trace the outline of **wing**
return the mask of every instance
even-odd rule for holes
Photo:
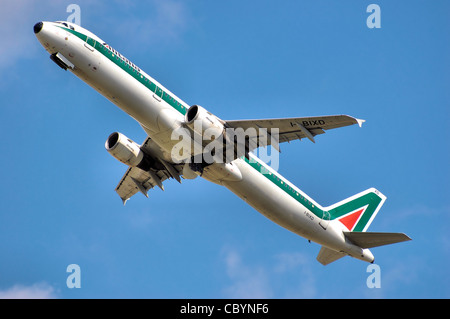
[[[147,138],[141,147],[143,151],[154,159],[155,163],[154,167],[146,171],[136,167],[131,167],[130,166],[115,189],[122,200],[124,204],[130,198],[138,192],[140,192],[148,197],[147,192],[156,186],[164,190],[163,182],[167,179],[174,178],[181,183],[180,177],[182,170],[182,166],[174,164],[164,160],[164,159],[157,154],[161,154],[159,149],[155,143],[149,138]]]
[[[294,118],[265,119],[257,120],[238,120],[226,121],[226,126],[235,129],[242,128],[248,136],[249,152],[260,146],[272,145],[279,151],[279,143],[288,142],[294,140],[306,138],[315,143],[314,136],[325,133],[326,130],[357,124],[361,127],[364,120],[357,119],[346,115],[335,115],[331,116],[308,117]],[[278,142],[276,138],[276,130],[274,134],[274,130],[278,129]]]

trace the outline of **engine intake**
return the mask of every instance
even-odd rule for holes
[[[188,110],[185,116],[185,122],[188,127],[195,133],[201,136],[204,141],[209,141],[217,139],[223,137],[225,129],[223,123],[215,116],[202,107],[197,105],[192,105]]]
[[[108,152],[114,157],[121,162],[129,166],[133,167],[137,167],[143,170],[148,171],[150,168],[152,163],[152,159],[143,152],[138,144],[119,132],[115,132],[110,135],[105,143],[105,147]]]

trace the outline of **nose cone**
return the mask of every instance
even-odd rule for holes
[[[38,34],[41,30],[43,26],[43,22],[39,22],[35,24],[33,28],[35,34]]]

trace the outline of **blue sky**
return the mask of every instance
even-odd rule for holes
[[[2,152],[0,167],[3,180],[0,187],[0,297],[89,298],[450,298],[450,242],[447,229],[450,221],[449,155],[450,57],[448,1],[245,1],[168,1],[130,3],[123,1],[79,1],[82,26],[91,30],[189,104],[199,104],[223,119],[241,119],[346,114],[367,120],[362,128],[350,127],[329,132],[316,138],[316,145],[307,140],[281,145],[279,172],[325,207],[370,187],[379,188],[388,198],[369,231],[406,232],[414,241],[372,249],[381,271],[381,288],[367,288],[368,264],[347,257],[325,267],[315,260],[320,247],[284,229],[266,219],[226,189],[203,180],[165,182],[165,191],[151,190],[148,199],[138,193],[124,208],[114,189],[127,168],[105,152],[104,143],[110,132],[119,131],[141,144],[146,135],[136,122],[72,74],[57,68],[35,38],[31,27],[40,20],[67,20],[70,1],[12,1],[2,4],[0,15],[0,109]],[[381,7],[381,29],[368,29],[366,7],[373,2]],[[81,288],[68,289],[66,267],[77,263],[81,270]]]

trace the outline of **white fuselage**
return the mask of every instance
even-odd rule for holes
[[[160,156],[169,162],[171,158],[171,150],[178,141],[171,138],[172,132],[183,125],[186,111],[190,107],[171,92],[116,51],[109,47],[100,39],[88,31],[78,26],[74,26],[74,30],[59,23],[43,22],[41,29],[35,32],[39,41],[50,54],[59,53],[73,65],[69,70],[88,84],[136,120],[161,150]],[[320,218],[312,213],[308,207],[319,205],[272,169],[250,154],[254,160],[252,164],[245,158],[237,158],[231,163],[242,173],[242,178],[236,179],[223,177],[224,164],[212,164],[206,168],[203,177],[226,187],[266,217],[283,227],[299,235],[336,251],[340,251],[359,259],[372,262],[373,256],[369,250],[358,247],[347,240],[343,234],[343,226],[338,222]],[[265,168],[264,175],[261,171],[261,167]]]

